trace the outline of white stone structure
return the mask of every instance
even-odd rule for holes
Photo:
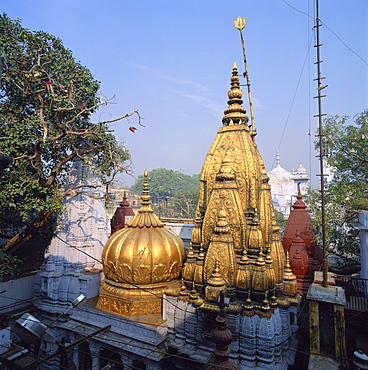
[[[292,171],[293,176],[293,180],[296,185],[296,192],[298,192],[298,186],[300,190],[300,191],[302,195],[306,194],[308,186],[308,182],[310,179],[308,176],[307,170],[305,168],[302,164],[301,160],[300,163],[297,169]]]
[[[326,182],[332,182],[334,178],[335,168],[331,166],[327,163],[327,160],[324,156],[323,159],[323,172],[325,179]]]
[[[101,253],[110,233],[110,228],[107,220],[103,197],[104,193],[98,177],[93,171],[93,162],[88,159],[83,160],[77,157],[73,162],[73,168],[68,178],[66,188],[71,190],[71,195],[65,197],[63,210],[59,216],[54,236],[45,256],[45,260],[36,277],[35,286],[36,306],[50,312],[60,312],[75,298],[81,293],[85,294],[88,298],[98,295],[101,270]]]
[[[233,334],[233,340],[229,347],[230,351],[230,358],[234,360],[242,370],[254,368],[275,370],[280,369],[285,369],[294,362],[294,351],[285,351],[285,347],[292,348],[297,348],[297,341],[294,335],[297,329],[297,306],[289,306],[282,308],[276,308],[270,317],[266,315],[262,317],[258,315],[248,316],[235,313],[227,312],[228,327]],[[213,345],[206,337],[205,331],[197,329],[211,325],[204,310],[198,309],[193,305],[170,296],[164,296],[163,318],[167,320],[169,340],[169,345],[177,348],[181,352],[189,354],[191,358],[201,362],[207,362],[212,355]]]
[[[90,338],[81,345],[74,347],[69,353],[69,358],[75,363],[77,370],[104,369],[133,369],[160,370],[164,369],[162,362],[166,354],[167,324],[162,319],[161,315],[146,315],[143,320],[135,321],[122,315],[115,315],[103,310],[97,310],[88,302],[72,310],[67,320],[61,320],[49,330],[56,338],[65,337],[68,343],[73,343],[107,326],[111,327]],[[54,358],[44,369],[59,369],[59,358]],[[57,350],[56,344],[48,344],[44,352],[53,353]],[[43,322],[48,323],[44,317]]]
[[[277,151],[276,158],[277,166],[266,174],[269,176],[269,184],[271,187],[271,193],[275,209],[280,212],[286,217],[289,216],[292,205],[295,201],[298,193],[298,185],[300,188],[301,194],[304,195],[307,190],[307,182],[309,179],[307,172],[301,162],[296,170],[291,173],[280,166],[280,157],[278,149]]]
[[[271,193],[275,209],[284,214],[284,216],[288,216],[290,212],[291,207],[293,203],[293,196],[297,194],[296,191],[296,186],[293,180],[293,174],[289,172],[280,166],[280,157],[278,149],[277,151],[276,159],[277,163],[275,168],[268,172],[269,180],[269,184],[271,187]]]

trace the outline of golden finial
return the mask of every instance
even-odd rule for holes
[[[219,258],[217,257],[216,256],[214,268],[211,276],[208,280],[208,284],[214,286],[226,286],[226,282],[222,276],[221,272],[220,271],[220,267]]]
[[[149,194],[148,175],[148,171],[146,170],[144,171],[144,175],[143,188],[141,198],[142,201],[141,204],[147,206],[150,204],[150,200],[151,198]]]
[[[248,293],[247,297],[246,302],[248,305],[252,302],[251,297],[251,291],[252,290],[248,289]]]
[[[242,91],[240,88],[240,77],[238,76],[238,72],[237,67],[235,61],[232,68],[232,75],[230,79],[230,86],[231,84],[230,90],[228,93],[228,108],[224,112],[224,116],[222,120],[224,126],[236,124],[245,124],[248,122],[248,118],[245,113],[246,111],[241,104],[243,103],[242,96]]]
[[[143,186],[141,198],[141,206],[139,210],[138,209],[138,214],[135,215],[131,221],[127,223],[127,227],[161,227],[165,226],[154,213],[150,205],[151,201],[150,202],[151,198],[149,190],[148,177],[148,171],[145,169],[144,174]]]
[[[287,269],[288,271],[291,270],[289,255],[289,254],[288,250],[286,253],[286,257],[285,270]]]
[[[290,252],[286,252],[286,261],[284,271],[283,284],[284,282],[284,294],[290,296],[294,296],[297,292],[297,282],[296,277],[293,273],[290,266],[289,253]]]
[[[232,69],[235,70],[239,69],[237,68],[237,64],[235,60],[234,61]]]
[[[245,29],[246,23],[247,18],[242,18],[239,16],[238,15],[237,19],[232,21],[234,24],[235,28],[236,28],[240,31],[242,31],[244,27]]]

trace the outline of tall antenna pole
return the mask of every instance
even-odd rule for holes
[[[251,132],[255,135],[254,115],[253,110],[251,91],[250,87],[251,85],[249,77],[247,63],[245,47],[242,31],[244,27],[245,29],[246,23],[246,19],[248,18],[241,18],[240,16],[235,20],[233,20],[234,26],[239,30],[241,39],[243,54],[244,65],[245,69],[244,76],[246,78],[248,94],[249,106],[249,110],[251,118]]]
[[[321,75],[321,70],[320,65],[322,62],[320,58],[320,46],[323,46],[320,44],[319,29],[320,25],[321,27],[319,16],[318,0],[315,0],[315,21],[316,43],[315,45],[317,53],[317,59],[316,63],[317,67],[317,86],[318,95],[316,96],[318,103],[318,114],[314,117],[318,117],[319,123],[318,127],[319,145],[320,172],[321,202],[321,221],[322,235],[323,257],[323,287],[327,287],[328,264],[327,260],[326,245],[326,234],[325,211],[325,201],[324,182],[325,184],[324,174],[323,157],[324,159],[323,136],[323,126],[322,117],[327,114],[322,114],[322,97],[325,97],[327,95],[322,95],[322,91],[326,86],[322,86],[322,82],[324,78]]]

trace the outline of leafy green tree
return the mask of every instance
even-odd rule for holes
[[[149,171],[149,188],[154,210],[162,217],[169,217],[192,218],[194,217],[199,195],[199,175],[187,175],[179,171],[169,170],[164,168],[160,168]],[[131,191],[137,194],[142,193],[143,175],[140,175],[133,186],[131,187]]]
[[[12,256],[8,254],[4,251],[0,249],[0,283],[6,276],[11,276],[15,274],[19,271],[17,267],[17,264],[21,261],[16,257]]]
[[[280,227],[280,232],[283,233],[285,229],[287,221],[287,220],[282,212],[276,209],[275,210],[275,214],[277,225],[278,226]]]
[[[2,172],[0,180],[0,206],[2,210],[0,222],[0,234],[8,239],[4,249],[10,251],[19,248],[25,240],[29,239],[49,220],[53,213],[61,208],[62,194],[61,189],[74,157],[94,157],[97,163],[97,170],[105,182],[118,172],[126,170],[122,165],[129,157],[129,153],[123,145],[118,143],[109,128],[109,124],[135,114],[140,118],[137,111],[111,121],[92,123],[90,117],[101,105],[106,105],[110,101],[98,93],[100,85],[88,69],[75,60],[71,51],[64,46],[61,40],[43,31],[34,32],[22,27],[20,21],[10,19],[2,13],[0,22],[0,154],[13,157],[13,162]],[[9,229],[11,221],[22,224],[22,231],[10,238],[4,230]]]
[[[166,212],[166,217],[179,218],[187,218],[194,219],[199,197],[199,183],[196,189],[187,188],[177,191],[174,196],[170,198],[166,208],[164,211]]]
[[[349,117],[332,116],[325,119],[323,130],[323,144],[328,165],[333,169],[333,180],[325,184],[326,237],[328,252],[339,257],[342,265],[356,264],[359,254],[359,242],[357,238],[357,231],[350,227],[351,222],[355,220],[359,210],[368,210],[368,147],[367,143],[368,135],[368,109],[354,117],[354,124],[349,124]],[[315,225],[318,232],[321,223],[320,192],[312,189],[306,199]]]

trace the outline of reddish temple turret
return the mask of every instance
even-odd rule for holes
[[[319,247],[315,241],[315,233],[312,227],[310,216],[307,210],[307,206],[303,200],[300,191],[290,213],[285,230],[283,240],[283,249],[290,254],[290,263],[292,271],[296,275],[298,283],[298,290],[299,294],[304,295],[306,294],[310,285],[313,281],[314,276],[314,272],[320,270],[322,259],[322,254]]]

